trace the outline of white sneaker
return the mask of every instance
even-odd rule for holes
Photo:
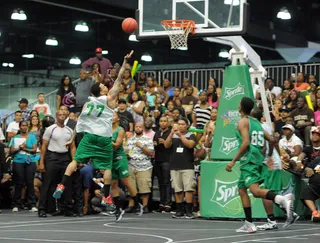
[[[12,212],[18,212],[18,210],[19,212],[18,207],[14,207],[12,210]]]
[[[240,228],[235,231],[238,233],[255,233],[257,230],[256,226],[254,224],[247,221],[245,221],[245,224]]]
[[[278,228],[277,223],[276,221],[272,221],[269,219],[266,220],[269,221],[265,224],[258,226],[257,225],[257,229],[258,231],[273,230],[277,230]]]
[[[293,216],[293,211],[294,195],[292,193],[288,193],[290,194],[284,195],[284,198],[281,203],[281,206],[285,209],[287,217],[285,224],[283,225],[283,229],[286,229],[290,227],[297,219],[297,218]],[[297,214],[296,216],[298,217]]]
[[[30,212],[38,212],[38,209],[36,207],[32,207],[29,211]]]

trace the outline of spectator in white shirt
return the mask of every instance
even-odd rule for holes
[[[37,97],[37,99],[38,103],[33,106],[33,110],[36,110],[38,112],[40,120],[41,120],[47,115],[51,115],[51,110],[48,104],[46,103],[45,102],[45,97],[44,93],[39,93]]]
[[[22,112],[20,111],[16,111],[15,114],[15,121],[13,121],[10,123],[9,124],[6,131],[8,135],[7,134],[8,138],[8,141],[10,141],[12,137],[14,137],[17,133],[19,130],[19,122],[22,121]]]
[[[281,94],[282,90],[280,87],[275,86],[274,82],[271,78],[267,78],[265,82],[265,86],[267,90],[268,90],[277,97]]]
[[[285,150],[288,154],[290,156],[290,160],[292,160],[296,161],[298,156],[299,156],[302,151],[303,147],[303,143],[301,139],[297,137],[294,133],[295,132],[295,128],[292,125],[288,124],[282,127],[282,128],[284,136],[283,137],[279,142],[279,148]]]
[[[5,139],[1,126],[0,129],[0,142],[2,142],[3,143]]]

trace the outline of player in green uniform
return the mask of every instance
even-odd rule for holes
[[[128,179],[129,175],[129,171],[127,155],[123,148],[123,143],[125,136],[125,132],[123,128],[119,126],[120,120],[118,115],[116,112],[113,114],[112,129],[112,138],[113,154],[112,177],[112,194],[114,202],[116,206],[116,210],[115,214],[116,218],[116,221],[120,221],[125,211],[121,209],[123,203],[120,199],[120,196],[118,184],[118,181],[120,178],[128,190],[131,197],[135,199],[135,207],[139,216],[143,215],[143,207],[138,201],[137,195],[137,191],[133,188]]]
[[[252,217],[251,204],[247,189],[250,190],[254,197],[272,200],[274,203],[279,205],[286,210],[287,215],[287,219],[283,227],[284,228],[288,228],[295,221],[293,217],[293,195],[289,194],[284,196],[275,194],[275,193],[267,189],[261,189],[260,185],[263,181],[261,174],[264,158],[263,150],[265,145],[265,139],[269,141],[269,150],[268,152],[269,160],[272,160],[273,146],[274,140],[268,133],[264,131],[259,121],[254,118],[250,117],[250,113],[254,106],[254,101],[247,97],[243,97],[239,106],[239,111],[241,115],[241,118],[238,124],[237,131],[236,133],[240,147],[238,152],[234,159],[225,167],[227,171],[231,172],[233,167],[238,159],[240,162],[240,177],[238,183],[238,188],[245,214],[245,224],[235,232],[252,233],[257,231],[256,227],[252,222]]]
[[[104,174],[103,178],[104,182],[104,195],[101,204],[104,206],[109,206],[112,204],[112,200],[107,200],[110,193],[112,178],[111,172],[113,159],[112,144],[112,126],[113,110],[116,105],[116,100],[119,94],[122,77],[128,60],[134,52],[132,51],[124,57],[124,61],[117,78],[112,88],[108,93],[108,90],[104,84],[98,83],[93,84],[90,91],[92,96],[89,97],[89,101],[85,104],[78,120],[76,128],[77,132],[83,132],[84,136],[79,145],[72,161],[67,168],[61,182],[57,187],[53,195],[54,198],[60,198],[64,190],[66,184],[71,181],[71,176],[76,169],[77,169],[78,163],[84,163],[90,159],[92,160],[94,169],[104,170]]]

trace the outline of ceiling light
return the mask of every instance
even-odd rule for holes
[[[30,58],[28,59],[34,58],[34,54],[23,54],[22,57],[25,58]]]
[[[141,56],[141,60],[147,62],[151,62],[152,61],[152,57],[148,54],[145,54]]]
[[[53,46],[58,46],[58,41],[53,37],[49,37],[46,41],[46,45]]]
[[[11,69],[12,67],[13,69],[14,65],[13,63],[9,63],[8,65]]]
[[[75,31],[83,32],[87,32],[89,31],[89,27],[88,27],[86,22],[79,22],[75,27]]]
[[[239,6],[240,5],[240,1],[238,0],[224,0],[224,4],[229,5],[233,4],[233,6]]]
[[[108,50],[103,50],[102,53],[104,55],[108,54]]]
[[[80,65],[81,64],[81,60],[77,57],[75,56],[73,57],[69,60],[70,65],[71,64],[76,65]]]
[[[277,15],[277,18],[284,20],[288,20],[291,19],[291,15],[287,8],[283,7],[284,8],[281,8]]]
[[[12,14],[11,17],[12,20],[19,20],[23,21],[27,19],[27,17],[24,11],[23,10],[19,10],[19,11],[16,9],[15,9]]]
[[[130,40],[128,41],[139,42],[137,39],[135,34],[131,34],[128,39]]]
[[[223,49],[223,50],[220,51],[218,55],[219,57],[224,58],[228,58],[229,56],[229,52],[228,51]]]
[[[6,67],[10,64],[6,63],[2,63],[3,68],[4,67]]]
[[[178,47],[177,50],[187,51],[188,49],[188,47]]]

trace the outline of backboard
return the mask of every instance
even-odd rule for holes
[[[246,31],[248,6],[246,2],[248,0],[139,0],[138,5],[138,9],[136,13],[136,19],[138,22],[138,27],[136,35],[138,39],[156,39],[165,37],[169,37],[167,33],[161,25],[161,20],[175,20],[179,19],[195,21],[196,25],[195,34],[190,37],[198,37],[222,36],[237,35],[243,35]]]

